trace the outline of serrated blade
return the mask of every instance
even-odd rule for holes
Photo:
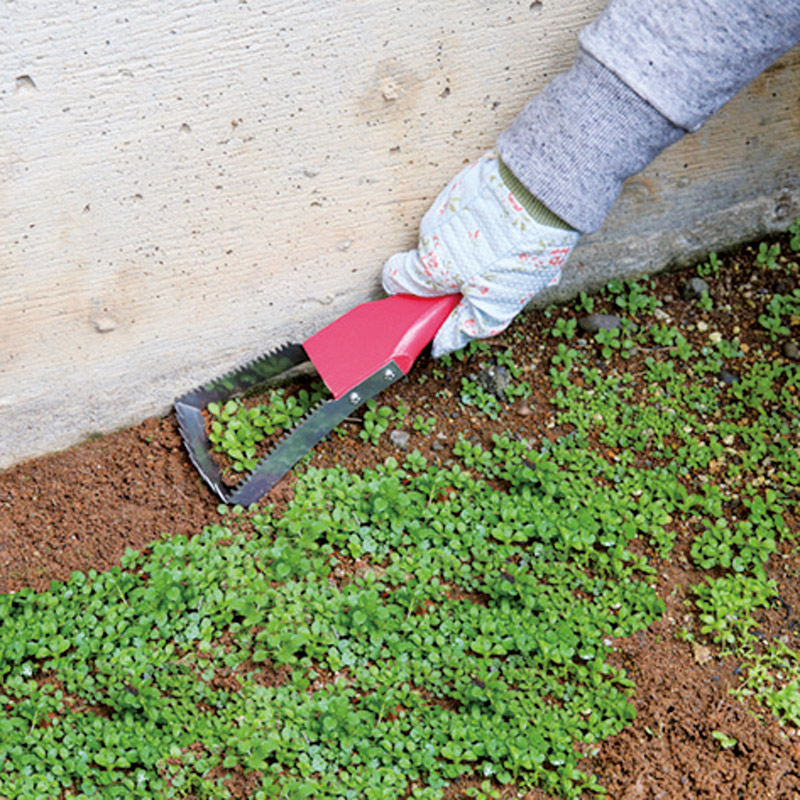
[[[175,401],[174,406],[179,427],[190,459],[210,488],[225,502],[230,502],[230,489],[223,483],[221,471],[213,459],[202,412],[208,404],[243,394],[309,360],[301,344],[287,344],[252,361],[247,364],[187,393]]]
[[[460,299],[460,295],[426,298],[407,295],[395,295],[357,306],[300,344],[289,344],[186,394],[175,402],[176,417],[191,460],[208,484],[223,501],[248,505],[259,499],[309,450],[356,408],[408,372],[418,355],[434,336]],[[251,392],[255,387],[275,379],[290,379],[297,374],[296,368],[305,362],[314,368],[335,398],[319,406],[282,440],[243,483],[232,489],[223,484],[221,472],[213,460],[202,411],[208,404]]]
[[[227,496],[226,502],[247,506],[255,502],[276,485],[281,478],[310,450],[358,407],[404,375],[395,362],[390,362],[359,384],[346,395],[336,399],[322,402],[302,419],[269,453],[243,483],[232,491],[226,491]]]
[[[268,381],[309,360],[309,357],[301,344],[288,343],[264,354],[238,368],[227,373],[202,386],[196,388],[182,396],[175,402],[202,408],[213,402],[243,394]]]

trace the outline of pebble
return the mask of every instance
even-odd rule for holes
[[[482,367],[475,379],[486,391],[498,395],[502,395],[511,384],[512,380],[511,375],[505,367],[501,366],[497,366],[489,364]]]
[[[724,369],[718,373],[718,378],[723,384],[727,385],[731,385],[739,381],[740,379],[738,376]]]
[[[621,318],[615,315],[605,314],[592,314],[578,320],[578,326],[584,331],[590,333],[595,333],[601,330],[611,330],[621,327]]]
[[[406,449],[410,439],[410,433],[400,430],[394,430],[390,432],[390,441],[397,447],[401,449]]]
[[[713,658],[713,655],[710,648],[704,645],[694,642],[692,645],[694,660],[699,664],[705,664]]]
[[[529,416],[533,414],[532,409],[527,405],[522,405],[516,411],[517,415],[522,416]]]
[[[792,341],[784,343],[783,350],[783,354],[788,358],[796,361],[800,360],[800,349],[796,343]]]
[[[683,299],[688,301],[699,300],[705,293],[709,293],[710,289],[709,284],[700,278],[694,277],[685,282],[681,287],[681,295]]]

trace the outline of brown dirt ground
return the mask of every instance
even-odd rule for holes
[[[677,630],[692,623],[684,601],[699,576],[687,557],[688,543],[680,538],[668,564],[648,553],[660,574],[658,588],[668,607],[664,616],[646,631],[616,643],[615,664],[625,668],[636,684],[636,720],[630,727],[602,744],[598,755],[583,762],[583,769],[598,774],[613,800],[700,799],[735,800],[800,798],[800,732],[784,728],[762,710],[745,707],[727,693],[738,682],[739,662],[713,648],[703,649],[675,637]],[[75,570],[105,570],[117,564],[126,547],[139,549],[163,535],[192,535],[218,518],[218,500],[204,485],[185,454],[172,414],[85,443],[67,451],[23,463],[0,474],[0,592],[9,593],[26,586],[43,591],[53,579],[65,580]],[[446,438],[414,436],[413,445],[434,461],[445,461],[460,431],[484,441],[509,427],[534,439],[564,433],[553,424],[549,381],[534,382],[534,396],[507,408],[498,422],[469,415],[456,401],[461,376],[475,367],[455,365],[441,378],[432,374],[437,365],[424,356],[409,379],[389,389],[381,400],[394,406],[402,400],[416,413],[437,416],[436,431]],[[660,275],[656,292],[676,326],[688,325],[703,317],[729,338],[736,324],[742,342],[772,347],[769,357],[780,358],[785,340],[771,344],[756,323],[761,295],[798,286],[798,272],[758,270],[754,265],[754,248],[745,247],[726,257],[720,276],[710,279],[715,308],[708,313],[681,299],[680,286],[693,273]],[[800,557],[789,541],[769,567],[780,586],[782,605],[763,614],[764,635],[794,637],[798,627]],[[316,448],[313,464],[323,466],[338,463],[354,470],[377,463],[398,452],[385,435],[375,448],[360,442],[358,421],[344,424],[345,438],[332,436]],[[525,331],[522,342],[514,341],[515,362],[528,364],[533,380],[537,363],[547,371],[550,355],[560,341],[547,336],[553,321],[535,313],[518,322],[511,331]],[[291,475],[267,496],[278,507],[291,497]],[[710,732],[721,729],[739,742],[734,748],[720,749]],[[254,788],[244,778],[231,784],[237,796],[248,797]],[[461,789],[478,781],[462,780],[448,792],[449,798],[463,797]],[[508,334],[491,344],[501,349],[511,341]],[[582,316],[566,307],[553,316]],[[627,366],[634,375],[639,369],[636,356]],[[545,800],[541,793],[529,792],[526,800]],[[614,310],[601,302],[595,311]],[[784,238],[783,253],[791,252]]]

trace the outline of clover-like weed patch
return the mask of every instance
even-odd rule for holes
[[[457,446],[463,465],[412,472],[394,463],[358,476],[339,470],[309,470],[296,485],[295,499],[278,520],[265,513],[231,516],[229,527],[215,526],[196,538],[159,541],[148,554],[127,553],[121,568],[104,574],[80,574],[40,595],[27,591],[0,598],[0,702],[6,710],[0,723],[0,794],[17,797],[56,796],[62,791],[84,797],[226,797],[225,772],[236,769],[258,776],[255,797],[320,797],[396,798],[413,786],[413,797],[438,797],[449,780],[465,772],[557,790],[571,797],[596,783],[577,769],[576,743],[594,743],[619,730],[631,719],[630,682],[605,660],[612,640],[644,627],[662,611],[662,604],[646,581],[646,567],[626,547],[634,536],[659,536],[664,513],[656,506],[643,509],[626,488],[592,493],[593,476],[576,468],[581,452],[570,443],[543,454],[523,442],[499,437],[490,451],[464,442]],[[367,566],[354,580],[340,585],[330,578],[335,562],[349,557]]]
[[[267,401],[250,407],[238,398],[233,398],[224,403],[211,402],[208,406],[210,421],[208,436],[215,450],[225,456],[231,469],[236,472],[254,470],[258,462],[258,452],[261,442],[276,433],[290,430],[327,392],[323,384],[317,382],[308,389],[302,387],[296,395],[286,395],[285,389],[277,389],[270,392]]]
[[[795,532],[787,524],[800,479],[798,367],[710,328],[678,329],[642,283],[614,282],[603,296],[581,296],[575,310],[623,313],[620,328],[582,337],[572,315],[556,320],[535,380],[548,386],[547,404],[558,435],[523,436],[510,408],[531,398],[531,370],[516,353],[480,343],[430,368],[432,378],[466,360],[505,371],[502,385],[477,372],[456,376],[453,404],[507,432],[459,438],[441,464],[415,450],[366,470],[304,467],[286,509],[235,510],[191,540],[166,537],[107,573],[76,574],[46,592],[0,595],[0,797],[228,798],[233,777],[246,781],[252,798],[351,798],[355,799],[440,798],[450,782],[466,774],[487,782],[463,795],[492,795],[499,786],[533,787],[570,799],[603,792],[596,777],[579,767],[580,758],[633,720],[632,683],[609,659],[615,640],[646,628],[666,607],[653,588],[658,559],[670,559],[678,535],[699,579],[686,601],[696,617],[684,634],[737,654],[743,663],[739,693],[795,725],[800,724],[800,656],[786,641],[759,639],[757,614],[776,603],[777,586],[767,566]],[[281,394],[265,409],[233,405],[212,409],[218,434],[233,461],[246,462],[257,437],[291,425],[311,397],[290,401]],[[388,424],[406,425],[410,439],[433,439],[445,426],[427,407],[383,406],[368,406],[357,439],[383,447]],[[796,288],[763,299],[761,333],[766,346],[797,325]],[[781,255],[767,246],[759,264],[772,273]],[[737,746],[729,731],[712,732],[721,751]],[[712,254],[701,274],[717,277],[721,261]],[[714,304],[697,302],[704,314],[721,314]]]

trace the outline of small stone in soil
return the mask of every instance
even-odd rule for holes
[[[401,449],[406,449],[410,439],[410,434],[401,430],[394,430],[390,432],[390,440],[395,446]]]
[[[699,300],[704,294],[709,293],[710,289],[709,284],[700,278],[694,277],[685,282],[681,287],[681,295],[684,300],[689,301]]]
[[[699,664],[704,664],[711,660],[713,656],[710,648],[704,645],[695,642],[692,646],[694,659]]]
[[[738,376],[728,371],[723,369],[718,373],[718,378],[723,384],[727,385],[731,385],[739,381],[740,379]]]
[[[617,315],[603,314],[592,314],[582,318],[578,322],[578,326],[584,331],[590,333],[595,333],[601,330],[611,330],[621,327],[621,319]]]
[[[511,377],[508,371],[505,367],[488,364],[483,366],[480,371],[475,377],[475,380],[488,392],[498,395],[502,395],[511,383]]]
[[[784,356],[795,361],[800,360],[800,349],[796,343],[792,341],[784,343],[783,350]]]

